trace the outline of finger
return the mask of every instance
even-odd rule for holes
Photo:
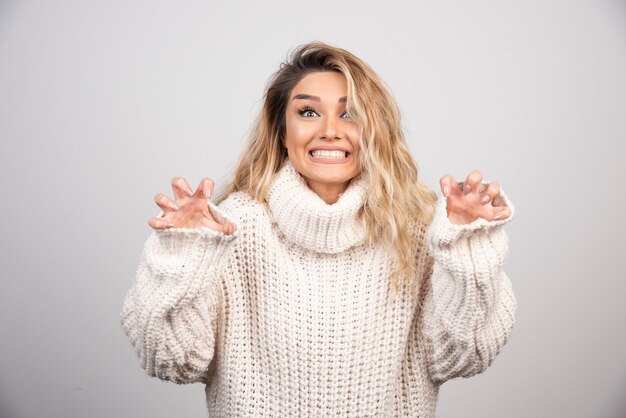
[[[500,191],[500,194],[499,194],[493,198],[492,203],[493,206],[497,207],[506,206],[506,202],[503,197]]]
[[[210,221],[209,223],[209,227],[214,230],[220,232],[221,232],[227,235],[230,235],[234,233],[236,229],[236,225],[231,222],[227,221],[223,223],[219,223],[214,221]]]
[[[194,194],[193,191],[186,180],[183,177],[177,176],[172,178],[171,183],[172,189],[176,200],[184,199],[183,198],[192,196]]]
[[[483,194],[482,192],[481,198],[481,202],[483,205],[488,204],[488,203],[493,201],[494,198],[500,194],[500,186],[498,182],[493,182],[489,183]]]
[[[458,191],[458,187],[453,187],[453,185],[457,185],[458,184],[454,178],[451,174],[446,174],[440,178],[440,187],[444,197],[448,197],[449,196],[454,192]]]
[[[471,192],[477,193],[479,188],[482,181],[482,173],[478,170],[473,170],[467,177],[464,183],[463,194],[466,195]]]
[[[179,207],[167,196],[163,194],[159,193],[157,193],[154,198],[156,204],[165,212],[169,212],[179,210]]]
[[[214,181],[207,177],[204,177],[200,182],[200,183],[195,193],[198,197],[203,198],[210,198],[212,195],[214,191]]]
[[[511,215],[511,211],[509,207],[507,206],[501,206],[503,207],[498,207],[494,210],[493,219],[491,220],[502,220],[506,219]]]
[[[231,235],[236,231],[236,225],[234,224],[235,223],[229,222],[227,224],[227,230],[224,234]]]
[[[173,224],[168,221],[167,221],[162,218],[156,217],[152,217],[154,218],[149,218],[148,221],[149,226],[156,230],[161,230],[170,228],[174,226]]]

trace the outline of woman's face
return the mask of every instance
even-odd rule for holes
[[[360,173],[359,153],[359,127],[346,111],[347,81],[342,73],[328,71],[308,74],[293,87],[286,110],[286,131],[284,144],[288,151],[289,158],[295,168],[305,179],[309,187],[328,203],[334,202],[347,187],[351,179]]]

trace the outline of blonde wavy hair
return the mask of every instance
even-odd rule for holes
[[[347,111],[361,128],[360,145],[360,174],[366,181],[368,191],[360,214],[364,219],[370,244],[376,241],[394,252],[397,260],[391,275],[394,295],[402,282],[414,287],[414,281],[421,283],[423,276],[417,276],[414,242],[411,235],[415,228],[425,228],[432,220],[437,194],[418,181],[418,169],[407,147],[401,126],[399,109],[390,91],[369,65],[348,51],[319,41],[302,44],[293,50],[270,78],[266,86],[262,110],[251,128],[248,144],[244,149],[234,170],[232,182],[225,187],[217,199],[217,204],[234,192],[243,191],[264,204],[274,176],[288,157],[282,142],[286,131],[285,122],[288,100],[295,85],[309,73],[323,71],[335,71],[343,74],[347,81]]]

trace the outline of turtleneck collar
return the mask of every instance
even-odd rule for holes
[[[283,234],[292,242],[308,249],[324,253],[337,253],[363,243],[366,237],[366,230],[364,222],[357,217],[358,213],[363,204],[365,195],[365,187],[364,180],[360,178],[353,179],[335,204],[328,204],[306,185],[306,181],[287,159],[270,186],[267,199],[269,208],[274,220]]]

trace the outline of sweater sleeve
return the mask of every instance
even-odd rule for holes
[[[222,306],[219,283],[220,271],[225,263],[227,251],[237,234],[226,235],[206,227],[194,228],[172,228],[164,230],[153,230],[145,243],[136,272],[135,282],[126,295],[120,318],[122,327],[139,357],[141,366],[148,375],[180,384],[204,381],[215,348],[217,319]],[[212,212],[222,218],[232,219],[221,212],[216,206],[209,202]]]
[[[456,377],[468,377],[483,372],[494,360],[510,336],[515,320],[517,305],[510,280],[502,268],[508,249],[508,237],[503,226],[513,218],[516,210],[501,190],[501,197],[512,213],[506,220],[488,221],[480,218],[470,224],[462,225],[452,224],[447,217],[446,199],[440,196],[433,221],[426,232],[426,242],[431,255],[430,278],[427,282],[422,328],[428,361],[428,370],[432,381],[437,385]]]

